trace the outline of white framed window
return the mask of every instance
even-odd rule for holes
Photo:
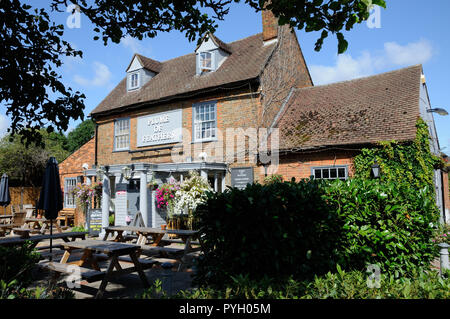
[[[200,58],[199,62],[200,68],[201,73],[206,72],[213,71],[213,60],[212,62],[213,56],[211,52],[201,52],[200,54]]]
[[[216,101],[206,102],[195,104],[193,106],[193,141],[196,142],[216,140],[216,130],[217,126],[216,117]]]
[[[64,207],[69,208],[75,208],[76,206],[75,195],[73,191],[77,183],[77,177],[72,177],[68,178],[64,178]]]
[[[325,166],[321,167],[313,167],[312,170],[312,176],[316,179],[323,179],[332,180],[339,179],[344,180],[348,179],[348,167],[346,166]]]
[[[129,149],[130,139],[130,119],[128,118],[123,118],[125,119],[120,119],[116,120],[114,126],[115,126],[114,131],[114,150],[117,151],[123,150],[127,150]]]
[[[134,72],[129,75],[129,89],[135,89],[139,87],[139,74],[138,72]]]

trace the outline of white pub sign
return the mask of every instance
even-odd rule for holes
[[[145,116],[139,117],[137,120],[137,147],[160,145],[162,144],[175,143],[182,141],[182,112],[181,108],[176,110],[168,111]]]

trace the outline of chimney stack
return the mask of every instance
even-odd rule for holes
[[[265,10],[265,8],[262,12],[263,34],[263,41],[268,41],[277,38],[278,34],[278,20],[270,10]]]

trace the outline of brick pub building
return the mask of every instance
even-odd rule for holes
[[[103,180],[105,190],[102,205],[102,225],[107,226],[110,206],[114,205],[116,225],[124,225],[126,217],[140,211],[147,227],[158,227],[165,222],[164,217],[155,207],[154,192],[146,186],[149,182],[164,183],[171,177],[182,181],[191,170],[198,171],[216,191],[223,191],[227,185],[241,187],[252,181],[262,182],[266,175],[281,174],[286,178],[347,178],[352,175],[352,160],[361,148],[386,140],[408,141],[415,139],[415,124],[419,115],[428,123],[433,140],[432,152],[440,154],[438,141],[429,102],[421,65],[366,78],[321,86],[314,86],[295,33],[287,26],[279,26],[270,11],[262,11],[263,32],[231,43],[225,43],[212,34],[205,35],[193,53],[162,62],[153,60],[138,54],[134,55],[126,71],[126,76],[90,114],[97,124],[95,137],[85,148],[90,150],[90,155],[74,154],[61,164],[63,173],[62,185],[73,183],[75,176],[85,176],[88,183],[94,178]],[[442,172],[436,171],[436,186],[437,200],[442,210],[448,197],[442,190]],[[279,155],[274,161],[274,151],[266,159],[260,156],[266,139],[272,147],[278,143]],[[88,164],[88,168],[80,171],[81,162]],[[72,162],[72,157],[83,157],[77,162]],[[69,176],[71,168],[79,171]]]

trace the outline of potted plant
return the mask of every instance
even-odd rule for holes
[[[207,180],[202,177],[195,171],[191,171],[189,174],[189,178],[185,179],[181,184],[179,189],[175,194],[174,203],[175,201],[174,209],[174,213],[178,215],[181,220],[181,224],[185,227],[191,229],[193,228],[194,214],[196,209],[199,204],[203,203],[206,198],[206,192],[212,190]]]

